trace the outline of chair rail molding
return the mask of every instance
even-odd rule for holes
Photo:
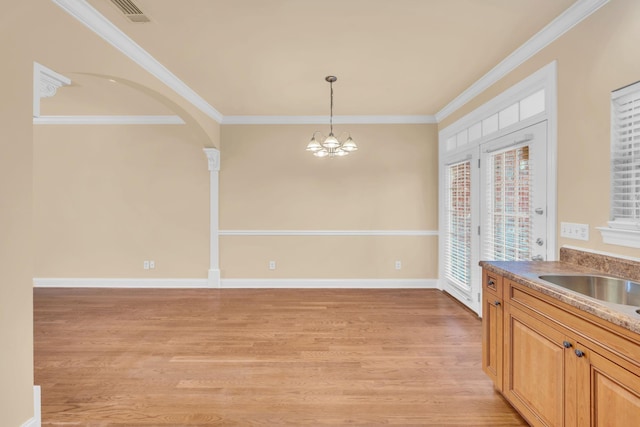
[[[439,236],[438,230],[219,230],[219,236]]]

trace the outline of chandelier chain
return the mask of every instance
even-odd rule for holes
[[[333,82],[331,80],[330,83],[330,100],[331,98],[330,105],[330,134],[333,135],[333,119],[332,121],[333,115],[333,85],[332,87]]]

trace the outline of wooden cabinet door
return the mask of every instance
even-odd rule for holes
[[[565,359],[568,352],[563,343],[568,340],[564,333],[551,326],[541,319],[528,314],[507,303],[504,309],[505,322],[504,337],[504,372],[503,393],[516,409],[534,426],[565,426],[565,379],[571,375]]]
[[[482,364],[483,370],[493,381],[495,388],[502,392],[503,386],[503,311],[502,300],[492,294],[487,292],[483,292],[483,302],[482,311],[483,315],[482,322]]]
[[[578,374],[577,378],[578,402],[578,426],[593,427],[636,427],[640,425],[640,373],[630,371],[582,345],[578,344],[575,348],[583,353],[578,359]]]

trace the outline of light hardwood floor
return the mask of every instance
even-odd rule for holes
[[[516,426],[527,425],[493,388],[491,382],[481,370],[481,321],[439,290],[246,290],[34,289],[35,343],[35,383],[42,386],[42,426],[106,426],[313,425],[405,425]]]

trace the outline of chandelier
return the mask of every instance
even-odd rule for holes
[[[349,153],[358,150],[357,146],[349,134],[345,132],[348,137],[343,143],[333,135],[333,84],[338,78],[334,76],[328,76],[324,79],[330,83],[331,90],[330,113],[330,131],[329,136],[325,137],[319,130],[314,132],[311,139],[306,148],[306,151],[311,151],[315,157],[340,157],[348,155]],[[316,135],[320,134],[320,141],[316,140]],[[343,133],[340,137],[341,137],[345,134]]]

